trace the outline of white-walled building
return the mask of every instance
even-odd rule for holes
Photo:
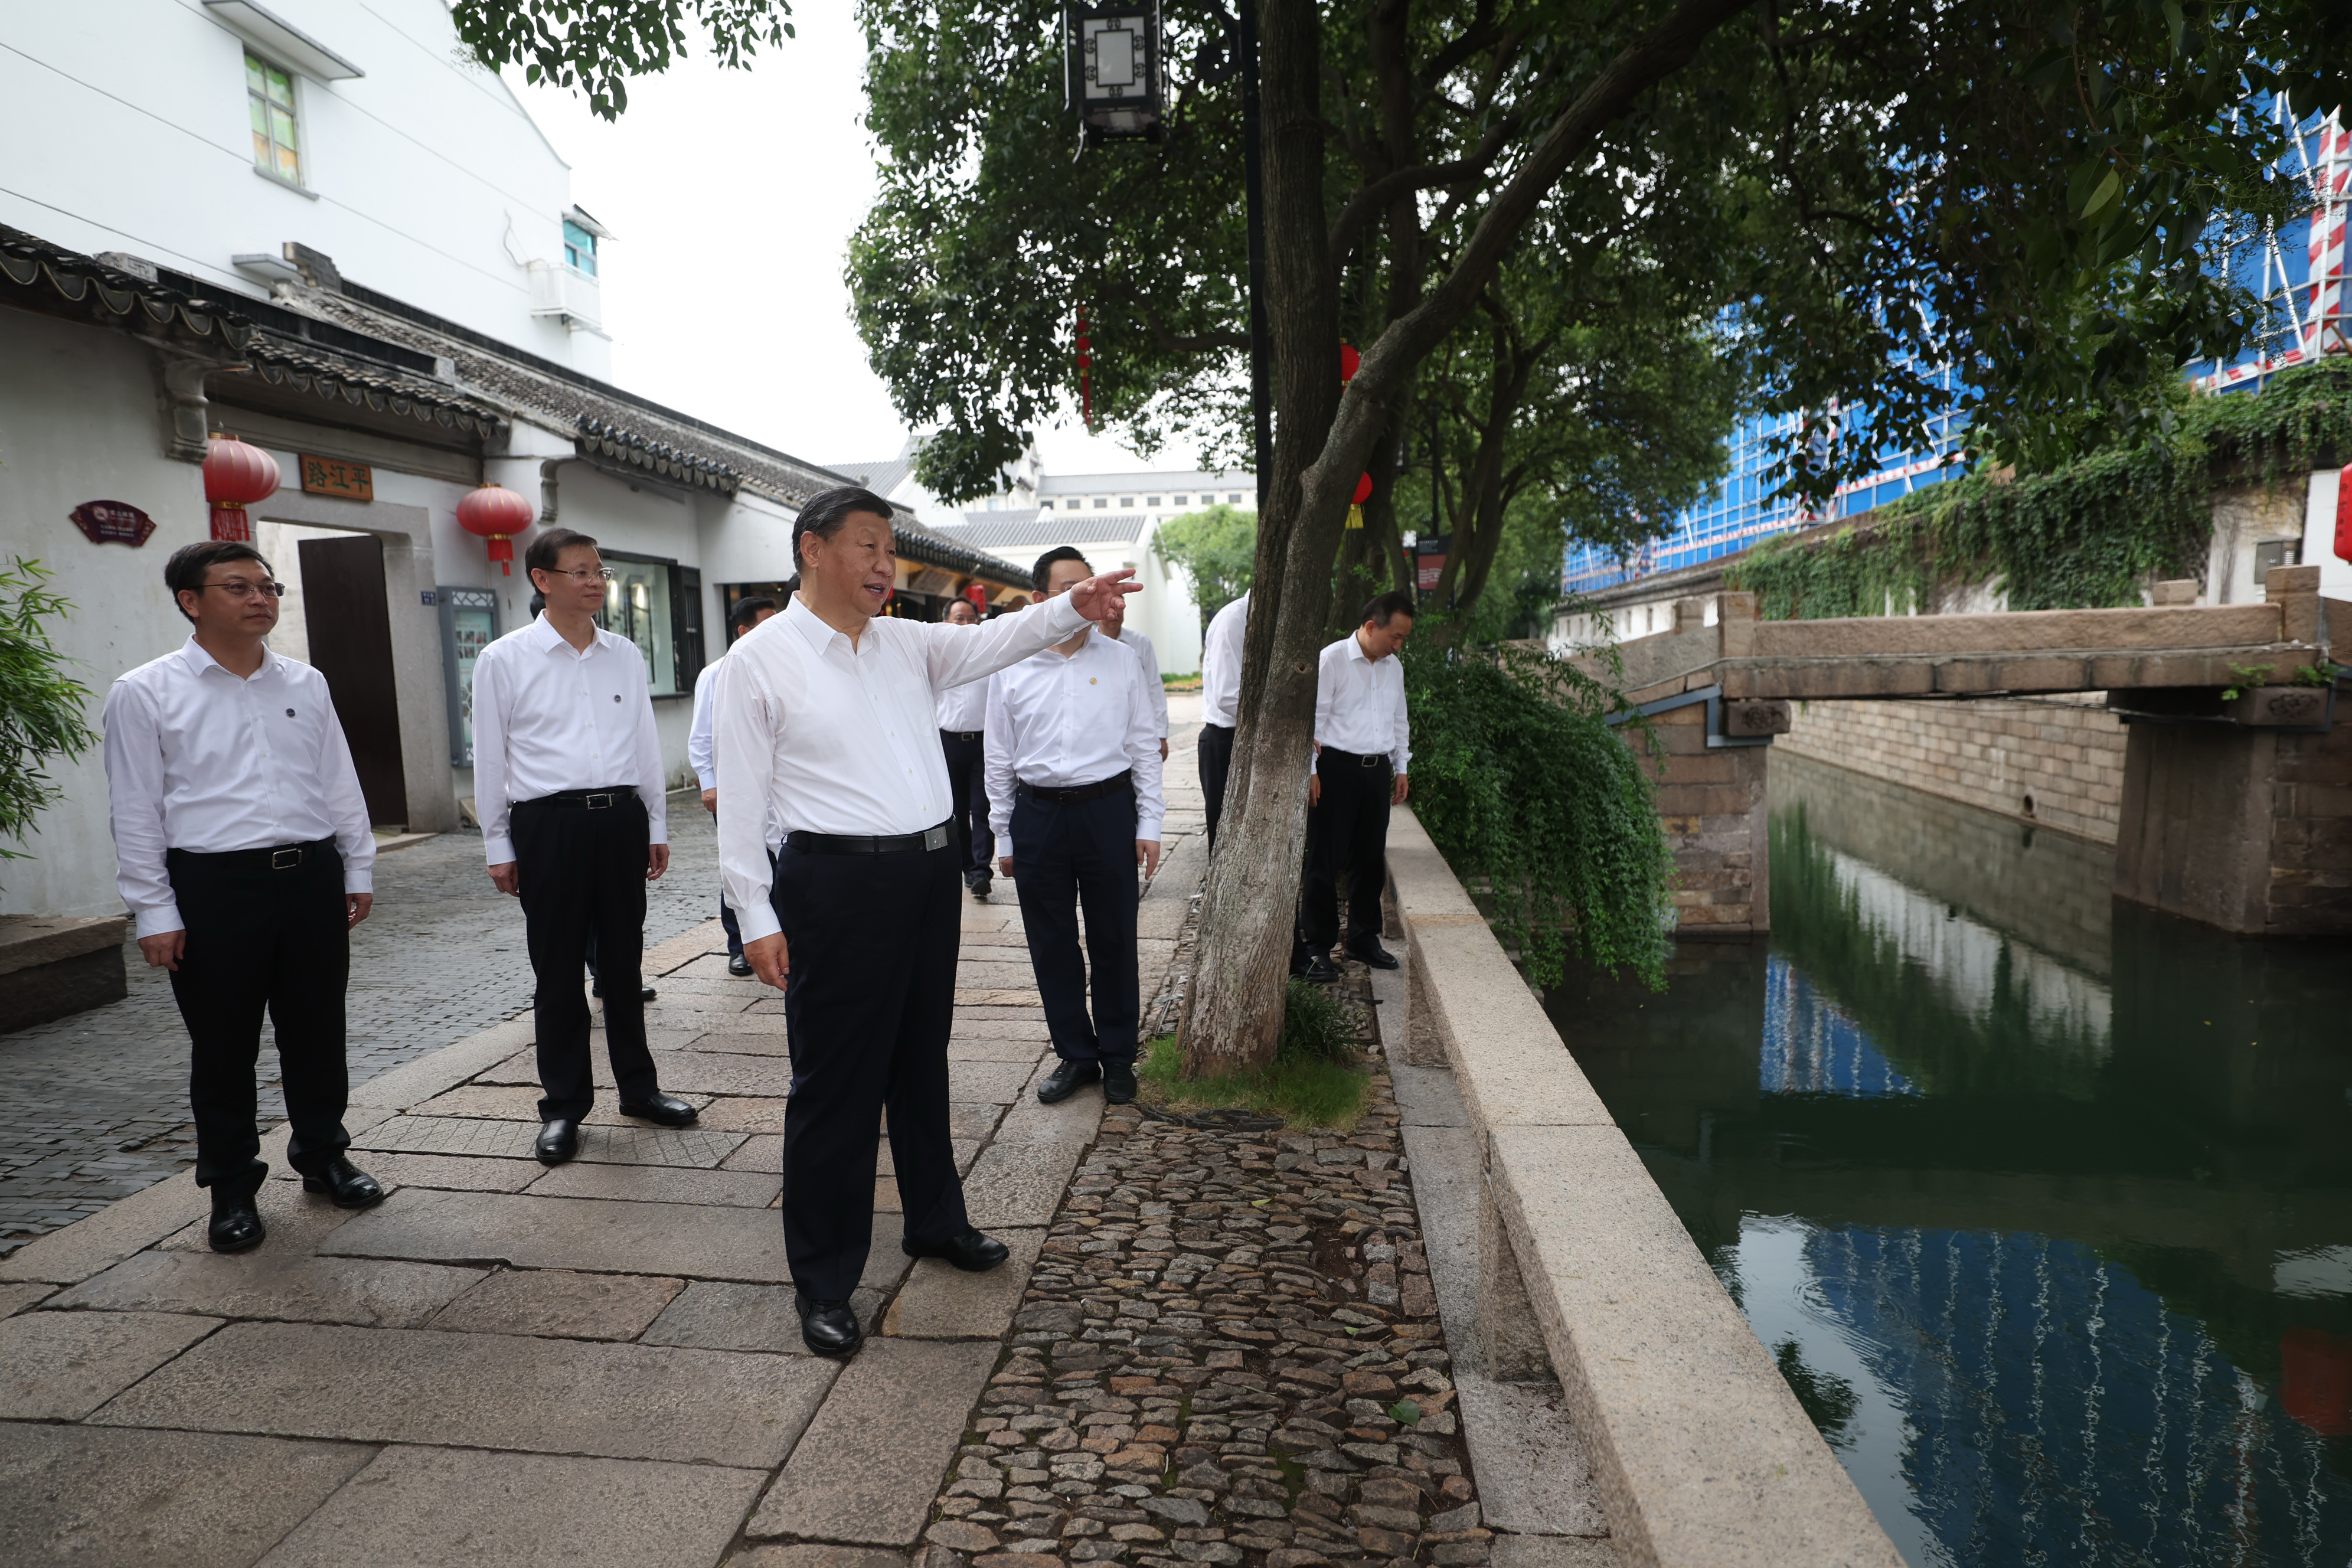
[[[596,247],[613,237],[570,203],[568,171],[498,77],[466,67],[442,0],[118,0],[115,5],[12,10],[0,87],[20,124],[51,131],[18,138],[0,185],[0,556],[38,559],[76,609],[55,631],[98,707],[114,677],[181,644],[186,628],[161,580],[168,553],[210,533],[201,465],[210,436],[236,436],[276,458],[282,488],[250,509],[256,541],[289,586],[278,644],[327,673],[378,825],[446,831],[472,795],[467,699],[473,652],[529,619],[531,590],[520,559],[536,528],[558,523],[593,534],[617,574],[605,618],[644,651],[668,770],[681,781],[691,689],[735,598],[782,584],[796,507],[842,477],[609,384],[595,288]],[[119,910],[102,766],[96,751],[50,769],[66,792],[25,842],[31,858],[0,864],[0,913],[101,914]],[[1027,574],[900,517],[901,582],[1005,595],[1029,588]],[[526,497],[538,520],[514,540],[510,574],[455,519],[458,501],[486,481]]]

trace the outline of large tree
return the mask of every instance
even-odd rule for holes
[[[1351,492],[1412,405],[1423,363],[1476,314],[1526,234],[1550,208],[1672,211],[1675,175],[1698,156],[1717,165],[1726,295],[1744,346],[1773,368],[1769,405],[1804,412],[1790,479],[1817,493],[1958,410],[1987,450],[2032,452],[2084,404],[2129,405],[2188,359],[2235,351],[2259,311],[2226,266],[2235,215],[2283,216],[2299,199],[2271,175],[2282,149],[2268,117],[2239,108],[2282,91],[2305,107],[2342,101],[2352,10],[2336,0],[2282,0],[2274,5],[2124,0],[2066,6],[2018,0],[1258,0],[1268,331],[1277,432],[1260,524],[1239,741],[1184,1028],[1187,1063],[1217,1068],[1267,1060],[1279,1028],[1318,643]],[[1031,0],[868,0],[870,127],[888,153],[887,197],[852,261],[863,326],[905,414],[943,426],[924,478],[948,494],[994,470],[1065,394],[1071,314],[1084,303],[1107,345],[1095,384],[1112,410],[1152,403],[1164,419],[1232,426],[1244,328],[1230,18],[1210,0],[1169,0],[1179,91],[1164,144],[1070,161],[1075,139],[1059,115],[1057,8]],[[485,13],[572,13],[568,0],[457,0],[461,29]],[[757,0],[713,0],[701,14],[739,29],[769,10]],[[1336,372],[1343,329],[1366,346],[1343,397]],[[1381,268],[1376,310],[1345,284],[1365,264]],[[674,16],[677,0],[634,0]]]

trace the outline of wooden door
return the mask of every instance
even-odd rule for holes
[[[372,823],[383,826],[404,826],[408,818],[397,697],[381,541],[372,534],[353,534],[338,538],[301,540],[299,547],[310,661],[326,679],[351,750]]]

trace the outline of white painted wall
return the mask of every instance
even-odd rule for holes
[[[7,5],[0,97],[36,156],[13,157],[0,181],[0,221],[77,251],[125,251],[232,293],[266,294],[266,283],[232,267],[231,258],[299,241],[330,256],[346,277],[536,353],[599,375],[609,372],[609,341],[531,314],[529,260],[562,262],[561,215],[571,203],[569,170],[496,74],[458,64],[458,43],[442,0],[268,0],[268,9],[364,70],[363,78],[331,82],[300,78],[295,88],[307,190],[294,190],[254,170],[244,62],[247,42],[197,0],[106,0],[97,4]]]

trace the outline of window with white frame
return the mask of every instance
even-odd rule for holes
[[[590,277],[597,276],[596,237],[594,233],[567,216],[562,221],[565,262],[573,269]]]
[[[296,185],[303,182],[292,74],[247,51],[245,55],[255,167]]]

